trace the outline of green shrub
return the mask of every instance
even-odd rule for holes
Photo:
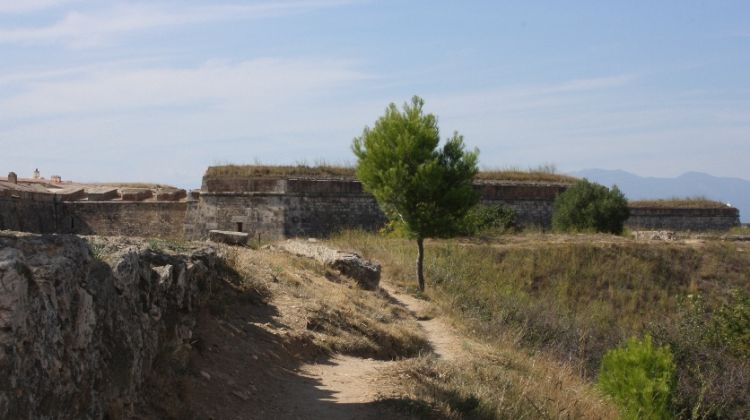
[[[584,179],[579,181],[567,190],[558,196],[554,203],[553,228],[562,231],[591,231],[622,234],[624,221],[629,217],[628,203],[621,191],[615,186],[611,189]]]
[[[672,396],[672,409],[677,417],[699,419],[747,419],[750,403],[750,358],[747,349],[747,332],[750,327],[747,320],[743,322],[741,314],[747,310],[747,293],[734,290],[727,301],[718,304],[713,296],[710,303],[702,294],[689,294],[681,303],[674,323],[654,325],[650,328],[661,342],[668,343],[674,355],[675,364],[679,367]]]
[[[740,290],[734,290],[732,293],[732,300],[722,305],[714,316],[714,341],[719,346],[723,346],[733,354],[738,357],[750,359],[750,298],[747,294]]]
[[[462,225],[460,229],[462,234],[469,235],[475,235],[481,233],[502,233],[514,229],[516,226],[517,213],[512,208],[501,205],[492,205],[478,204],[468,211],[464,218]]]
[[[627,341],[624,347],[610,350],[604,356],[599,376],[599,384],[603,391],[612,397],[622,407],[623,417],[635,419],[670,419],[672,415],[669,409],[675,371],[672,353],[668,346],[660,347],[655,347],[650,336],[646,336],[643,340],[632,338]]]

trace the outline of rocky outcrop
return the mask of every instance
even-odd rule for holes
[[[634,231],[633,234],[634,239],[638,241],[672,241],[676,240],[676,236],[674,231],[667,231],[664,230],[660,231]]]
[[[297,240],[288,240],[280,244],[281,249],[295,255],[314,259],[338,271],[342,274],[355,280],[360,288],[367,290],[375,290],[378,288],[381,274],[381,265],[364,259],[358,255],[353,253],[339,251],[325,246],[312,240],[305,241]]]
[[[130,417],[141,396],[142,387],[157,358],[189,347],[198,309],[207,296],[216,260],[215,252],[211,248],[193,249],[186,256],[151,250],[143,241],[115,238],[85,240],[73,235],[38,235],[2,232],[0,236],[0,418],[27,419],[85,419]]]

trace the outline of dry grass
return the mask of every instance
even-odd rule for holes
[[[571,184],[576,182],[579,179],[571,176],[558,173],[555,167],[551,165],[544,165],[539,167],[525,169],[514,167],[495,169],[485,169],[479,172],[475,179],[485,181],[506,181],[529,182],[552,183],[560,183]]]
[[[736,417],[736,413],[746,411],[746,395],[739,391],[750,384],[750,364],[699,340],[705,320],[693,325],[685,301],[690,296],[701,295],[709,314],[731,300],[735,289],[750,293],[750,255],[743,244],[718,242],[642,244],[625,238],[602,235],[530,235],[502,237],[495,241],[448,240],[426,242],[425,266],[428,288],[425,295],[477,339],[501,347],[510,345],[542,353],[566,366],[582,378],[595,380],[601,358],[607,350],[619,346],[624,339],[649,333],[671,345],[680,363],[674,408],[677,416],[693,412],[703,416]],[[367,257],[379,260],[384,266],[386,277],[414,291],[414,258],[416,246],[412,241],[385,238],[361,232],[346,232],[332,240],[341,247],[357,250]],[[473,382],[470,376],[456,381]],[[702,356],[714,354],[710,360]]]
[[[473,349],[469,359],[448,362],[431,357],[422,357],[404,361],[391,368],[390,375],[403,378],[403,387],[412,391],[399,399],[419,402],[432,408],[432,415],[423,417],[448,418],[503,419],[538,418],[619,418],[615,407],[593,388],[582,381],[567,367],[538,355],[529,355],[500,344]]]
[[[385,293],[360,290],[354,282],[335,273],[312,260],[292,256],[278,251],[264,250],[254,251],[246,248],[222,247],[227,263],[243,276],[244,288],[253,288],[263,295],[280,311],[282,321],[298,334],[306,336],[320,349],[328,353],[339,353],[357,356],[384,359],[395,359],[417,355],[429,348],[426,338],[409,312],[391,302]]]
[[[673,198],[663,199],[630,201],[628,206],[636,208],[726,208],[727,204],[717,201],[708,199],[704,197],[689,197],[687,198]]]
[[[205,176],[209,178],[240,177],[308,177],[331,178],[341,178],[350,179],[355,177],[355,170],[353,167],[324,164],[312,166],[302,164],[296,165],[281,165],[277,166],[271,165],[242,165],[228,164],[230,165],[212,166],[207,169]]]
[[[206,178],[253,177],[261,178],[266,177],[292,177],[354,179],[356,176],[354,167],[324,164],[309,166],[304,164],[294,165],[243,165],[227,164],[229,165],[212,166],[208,168],[205,174]],[[557,173],[551,168],[538,168],[525,170],[516,168],[512,168],[496,170],[484,170],[479,172],[475,179],[482,181],[548,182],[573,184],[578,178]]]

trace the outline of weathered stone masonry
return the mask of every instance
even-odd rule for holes
[[[134,201],[80,201],[77,196],[8,190],[0,190],[0,228],[39,233],[67,233],[155,237],[173,239],[206,239],[210,230],[240,231],[265,240],[297,236],[321,237],[346,228],[379,229],[386,221],[373,197],[364,191],[360,182],[353,179],[319,179],[287,176],[274,178],[262,177],[205,178],[200,192],[191,193],[187,201],[159,201]],[[505,205],[515,209],[520,225],[550,227],[555,199],[569,184],[501,181],[479,181],[475,185],[484,203]],[[725,230],[739,223],[739,211],[734,208],[683,209],[677,208],[633,208],[627,224],[631,229],[704,230]]]
[[[118,201],[69,201],[69,197],[56,194],[6,190],[0,190],[0,230],[4,229],[37,233],[65,233],[156,237],[172,239],[184,238],[183,228],[188,202],[140,202]]]
[[[666,229],[680,231],[723,231],[739,225],[739,210],[733,207],[719,208],[670,208],[648,207],[636,207],[630,209],[630,216],[625,225],[634,230],[643,230]]]

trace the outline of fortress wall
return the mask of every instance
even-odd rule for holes
[[[284,227],[284,236],[304,236],[321,237],[345,229],[354,229],[377,230],[385,224],[386,219],[373,197],[368,194],[354,194],[348,196],[301,194],[290,198],[287,209]]]
[[[21,191],[0,190],[0,229],[12,230],[36,233],[53,233],[58,231],[58,221],[59,203],[57,203],[53,194],[49,194]]]
[[[62,203],[63,211],[59,213],[58,222],[59,228],[58,232],[65,233],[132,236],[137,237],[156,237],[166,239],[182,239],[187,206],[187,202],[133,202],[111,201],[94,202],[80,201]]]
[[[550,228],[554,209],[553,204],[556,197],[567,189],[570,185],[559,183],[527,183],[497,182],[495,183],[476,183],[475,188],[481,193],[481,203],[491,205],[503,205],[511,208],[517,212],[517,223],[521,226],[540,226],[546,228]]]
[[[249,233],[255,239],[259,233],[263,239],[279,239],[284,237],[284,226],[285,214],[289,198],[282,194],[246,193],[202,193],[198,202],[189,204],[184,231],[187,239],[194,240],[207,239],[209,230],[241,231]]]
[[[362,184],[358,180],[301,178],[273,179],[224,178],[220,179],[204,179],[202,192],[198,203],[188,207],[185,229],[186,236],[191,239],[205,239],[211,229],[248,232],[254,239],[259,234],[266,239],[275,239],[292,236],[326,236],[341,229],[356,228],[375,230],[383,226],[386,220],[374,198],[363,190]],[[531,225],[549,226],[551,222],[553,201],[556,196],[568,186],[563,184],[493,183],[483,182],[475,185],[485,203],[508,205],[517,211],[519,223],[526,226]]]
[[[367,194],[344,195],[319,192],[314,192],[277,194],[267,193],[202,193],[199,202],[190,205],[186,218],[185,233],[188,239],[206,239],[209,230],[243,231],[250,234],[251,238],[260,237],[265,240],[296,236],[325,236],[340,229],[351,228],[377,229],[385,223],[385,218],[373,198]]]
[[[65,233],[134,236],[153,237],[176,239],[183,238],[183,226],[186,213],[187,202],[133,202],[111,201],[94,202],[84,201],[62,201],[63,197],[48,193],[2,190],[0,194],[0,229],[12,230],[36,233]]]
[[[739,225],[739,210],[731,207],[723,208],[661,208],[651,207],[647,208],[630,208],[630,216],[625,225],[630,229],[641,230],[714,231],[726,230]]]

